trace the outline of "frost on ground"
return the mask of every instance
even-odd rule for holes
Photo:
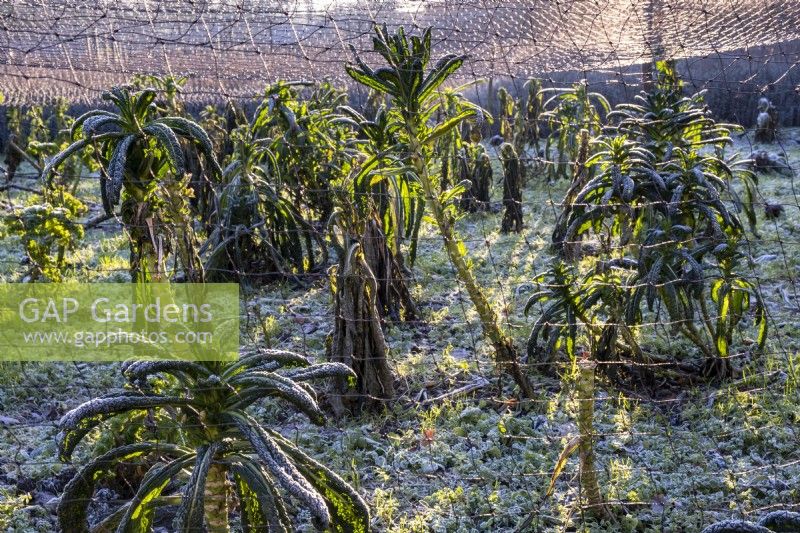
[[[425,227],[415,268],[414,295],[424,313],[420,324],[391,324],[386,331],[400,397],[381,411],[332,421],[322,430],[288,414],[279,404],[265,403],[253,412],[337,471],[365,495],[372,507],[375,531],[697,531],[717,519],[757,517],[773,509],[800,509],[800,407],[798,342],[800,299],[796,280],[800,263],[800,203],[793,178],[772,171],[760,177],[761,201],[783,205],[784,213],[776,220],[759,219],[759,238],[750,236],[755,272],[770,312],[770,340],[764,354],[748,362],[743,377],[732,383],[683,390],[668,386],[652,391],[618,390],[600,382],[595,421],[597,464],[604,494],[614,512],[614,522],[595,523],[582,514],[576,458],[570,458],[549,499],[545,497],[553,469],[565,444],[576,435],[574,392],[556,373],[529,373],[539,396],[525,404],[516,401],[509,383],[502,383],[493,372],[489,348],[480,340],[476,316],[456,283],[440,241],[431,227]],[[55,499],[75,467],[58,462],[55,455],[55,422],[67,410],[100,391],[120,386],[117,364],[2,364],[0,370],[0,530],[53,532]],[[500,235],[498,213],[470,214],[459,221],[476,273],[522,347],[532,322],[522,312],[534,276],[546,269],[550,228],[566,184],[547,185],[532,177],[524,193],[526,228],[521,235]],[[290,349],[323,360],[326,336],[332,327],[330,292],[325,278],[304,287],[276,283],[249,292],[243,341]],[[74,259],[77,279],[117,281],[125,278],[124,238],[113,228],[93,231]],[[8,238],[0,249],[0,278],[12,282],[20,267],[20,244]],[[97,517],[107,512],[130,487],[112,479],[92,509]],[[787,154],[790,166],[800,166],[798,131],[784,131],[782,143],[764,148]],[[755,149],[744,136],[736,148],[747,155]],[[686,346],[660,341],[662,350],[683,350]],[[97,432],[94,440],[102,447],[111,434]],[[75,461],[94,452],[83,446]],[[306,525],[311,517],[300,515],[297,522]]]

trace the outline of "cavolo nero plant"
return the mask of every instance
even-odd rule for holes
[[[126,389],[91,400],[65,414],[59,424],[59,447],[62,460],[69,460],[79,443],[101,424],[121,415],[142,412],[148,416],[132,418],[138,425],[135,442],[116,447],[82,466],[65,488],[57,508],[61,529],[72,533],[89,532],[88,507],[99,484],[122,463],[140,462],[147,470],[133,497],[95,526],[93,530],[142,533],[153,530],[159,507],[178,505],[171,532],[230,532],[230,513],[235,503],[238,507],[242,531],[296,532],[290,512],[295,507],[308,509],[316,529],[346,533],[368,532],[370,512],[356,491],[336,474],[307,455],[303,450],[249,413],[247,408],[270,396],[286,403],[318,425],[325,421],[310,380],[353,375],[350,369],[338,363],[310,364],[305,357],[286,351],[258,350],[232,362],[146,361],[125,363],[122,370],[128,382]]]
[[[438,139],[434,153],[438,154],[441,166],[440,188],[444,191],[463,181],[471,181],[467,166],[467,160],[476,150],[470,150],[470,144],[479,143],[481,136],[480,130],[483,125],[493,123],[489,112],[465,98],[463,92],[471,86],[481,82],[482,79],[453,88],[443,88],[438,91],[441,100],[436,119],[441,122],[457,116],[469,109],[474,110],[474,115],[466,119],[460,124]],[[465,198],[481,196],[481,192],[474,189],[476,184],[472,183],[470,188],[464,194]],[[468,135],[464,136],[464,130],[469,130]],[[476,142],[472,137],[478,137]],[[477,207],[473,205],[468,207]]]
[[[47,143],[50,139],[50,129],[44,117],[44,109],[40,106],[31,106],[26,109],[18,106],[11,105],[6,108],[6,119],[8,134],[5,144],[6,152],[4,162],[6,166],[5,175],[7,182],[13,181],[21,164],[26,161],[36,168],[41,169],[42,161],[38,154],[31,153],[31,147],[41,143]]]
[[[216,177],[221,174],[209,137],[197,123],[183,117],[162,115],[155,104],[156,91],[149,89],[133,92],[124,87],[117,87],[103,95],[114,107],[114,111],[100,109],[91,111],[76,119],[71,130],[74,142],[49,160],[41,173],[46,183],[51,173],[74,154],[91,149],[100,163],[100,189],[103,206],[107,214],[114,215],[116,206],[121,203],[120,216],[130,241],[130,274],[134,281],[148,281],[165,280],[167,276],[167,259],[173,251],[189,279],[202,280],[203,273],[196,247],[187,201],[191,194],[187,186],[185,158],[179,138],[186,139],[204,154],[210,170]]]
[[[202,221],[207,222],[214,204],[213,199],[216,185],[209,177],[203,164],[203,160],[191,141],[178,137],[184,157],[185,172],[189,173],[188,186],[190,193],[190,211]],[[131,83],[132,90],[137,91],[148,89],[156,90],[158,96],[153,102],[158,113],[163,116],[186,116],[186,107],[182,97],[183,89],[189,78],[185,76],[144,74],[134,76]],[[218,162],[223,160],[218,156]],[[214,151],[215,155],[220,152]],[[203,126],[207,133],[209,131]]]
[[[515,98],[504,88],[498,89],[497,94],[501,139],[493,139],[493,144],[499,145],[503,142],[511,145],[520,162],[519,168],[521,184],[526,183],[528,175],[534,175],[540,162],[540,139],[541,133],[540,122],[549,116],[551,128],[554,124],[552,113],[545,114],[544,96],[549,91],[542,88],[541,80],[534,78],[527,81],[523,86],[525,94],[524,98]],[[563,163],[559,162],[555,163],[556,167],[550,166],[551,179],[553,170]],[[549,153],[549,143],[544,154]],[[548,104],[552,103],[553,99],[549,99]]]
[[[407,283],[408,271],[415,262],[419,230],[425,208],[420,183],[412,169],[404,162],[397,134],[401,126],[396,112],[382,105],[371,120],[348,106],[340,110],[360,136],[352,146],[353,158],[348,172],[332,186],[335,208],[328,225],[332,243],[342,266],[353,244],[359,242],[370,270],[375,276],[378,284],[376,298],[380,314],[393,320],[412,319],[417,315],[416,307],[411,299]]]
[[[472,128],[469,142],[464,142],[458,158],[461,182],[468,182],[469,186],[460,199],[459,204],[461,209],[472,212],[481,210],[485,211],[490,209],[491,191],[494,174],[491,159],[486,149],[481,142],[477,128]]]
[[[740,200],[732,184],[741,180],[748,199],[755,194],[755,177],[734,157],[725,157],[724,149],[730,142],[731,127],[715,122],[703,106],[701,96],[683,97],[679,80],[669,64],[661,63],[656,88],[639,98],[639,104],[621,106],[611,114],[620,123],[594,142],[594,153],[585,164],[596,169],[595,176],[570,197],[554,233],[554,243],[561,253],[551,272],[538,280],[545,288],[530,299],[529,307],[544,302],[543,312],[535,324],[528,343],[529,356],[550,359],[561,345],[574,360],[576,346],[586,343],[596,359],[612,363],[600,367],[616,376],[622,366],[635,374],[658,368],[680,379],[697,374],[718,378],[734,374],[733,362],[751,342],[757,348],[763,347],[767,333],[767,315],[757,285],[745,274],[749,266],[744,228],[739,212],[755,223],[752,202]],[[658,323],[684,338],[700,352],[701,360],[676,359],[646,352],[639,329],[648,323],[653,331]]]
[[[354,135],[352,128],[342,121],[338,108],[346,103],[346,94],[327,83],[311,87],[309,83],[291,82],[279,82],[266,87],[263,101],[256,110],[251,127],[256,138],[270,140],[269,147],[272,157],[266,162],[274,187],[285,190],[298,209],[303,209],[305,219],[325,224],[333,210],[330,184],[341,177],[346,171],[349,155],[345,148],[352,143]]]
[[[274,156],[270,150],[270,140],[257,138],[252,125],[242,125],[231,133],[233,149],[231,160],[222,173],[222,184],[215,202],[215,208],[211,214],[211,229],[207,240],[200,249],[205,259],[205,269],[209,280],[252,280],[258,277],[271,276],[291,277],[314,271],[326,262],[326,249],[319,234],[304,218],[299,209],[274,186],[267,162]]]
[[[599,93],[590,91],[586,81],[582,80],[569,88],[543,89],[542,94],[555,93],[541,105],[546,110],[538,116],[546,123],[548,130],[544,148],[545,157],[548,161],[547,168],[548,179],[553,180],[560,178],[570,179],[580,148],[580,132],[585,129],[593,136],[600,134],[603,126],[603,114],[610,112],[610,105],[605,97]]]
[[[462,183],[466,188],[457,204],[461,209],[472,212],[489,209],[492,174],[491,162],[481,142],[481,130],[485,124],[491,124],[493,120],[489,112],[466,99],[463,94],[466,89],[482,80],[452,88],[444,88],[438,91],[441,99],[441,105],[437,114],[437,121],[441,122],[457,116],[469,109],[474,110],[474,115],[466,119],[437,140],[434,154],[438,154],[441,169],[440,188],[444,191]]]
[[[463,64],[464,56],[446,55],[431,66],[431,29],[425,30],[421,36],[407,37],[402,27],[392,34],[384,27],[376,27],[373,39],[373,50],[385,60],[385,65],[375,69],[366,64],[355,52],[356,64],[346,66],[347,73],[356,81],[388,96],[401,118],[401,142],[405,144],[408,164],[413,168],[420,182],[426,203],[442,236],[446,250],[460,280],[464,284],[480,318],[484,334],[493,346],[498,367],[512,376],[525,396],[530,397],[534,393],[521,369],[513,342],[503,330],[496,314],[472,272],[464,244],[455,232],[455,202],[465,189],[463,183],[440,193],[440,176],[431,164],[433,159],[432,151],[437,140],[446,135],[476,112],[471,108],[440,122],[432,120],[441,102],[436,90]]]
[[[47,160],[66,149],[73,141],[71,132],[75,119],[68,114],[69,108],[68,104],[62,100],[51,107],[49,120],[41,121],[36,128],[39,132],[34,139],[30,139],[27,144],[27,152],[37,160],[36,168],[41,171],[46,164]],[[45,191],[63,189],[74,195],[82,179],[98,169],[92,150],[88,149],[74,154],[61,164],[57,172],[51,172],[42,186]],[[55,134],[50,135],[51,129]]]
[[[384,320],[410,320],[418,315],[408,287],[409,267],[413,265],[424,204],[419,181],[411,168],[405,163],[398,138],[401,123],[397,112],[381,105],[371,120],[348,106],[340,108],[346,119],[358,133],[358,138],[352,148],[352,164],[349,172],[331,185],[335,207],[328,223],[330,239],[339,260],[329,271],[335,318],[333,330],[327,340],[327,359],[344,363],[354,370],[356,379],[352,387],[346,380],[336,379],[334,393],[329,401],[338,415],[346,409],[367,407],[382,408],[386,400],[394,398],[394,379],[388,359],[388,350],[383,331]]]
[[[544,110],[544,104],[542,82],[538,77],[527,80],[523,87],[526,91],[526,96],[523,120],[524,128],[524,136],[528,145],[533,148],[536,156],[538,156],[540,145],[540,138],[541,134],[540,125],[540,118]]]
[[[522,198],[522,187],[524,179],[524,170],[518,154],[511,143],[505,142],[498,147],[499,156],[503,169],[503,197],[504,213],[501,223],[501,233],[522,231],[523,223]]]
[[[497,92],[497,96],[499,112],[500,135],[505,143],[509,143],[520,156],[524,156],[526,152],[526,145],[529,140],[528,134],[530,125],[527,121],[525,105],[521,99],[516,99],[502,86]]]

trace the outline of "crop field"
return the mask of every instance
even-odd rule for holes
[[[368,96],[361,99],[337,84],[275,82],[256,101],[188,106],[182,91],[186,78],[142,75],[105,93],[101,103],[79,113],[67,102],[3,106],[7,126],[0,182],[0,285],[60,287],[91,283],[188,286],[235,283],[238,291],[238,352],[233,360],[194,360],[178,357],[117,361],[63,356],[54,361],[0,359],[0,532],[336,531],[341,532],[800,532],[800,206],[794,169],[800,168],[800,129],[780,126],[780,110],[766,98],[759,100],[754,129],[721,122],[684,84],[673,62],[659,60],[639,97],[614,106],[585,82],[553,88],[534,77],[520,85],[486,89],[490,102],[476,102],[464,96],[484,79],[458,86],[453,80],[466,58],[438,53],[429,31],[408,32],[376,27],[372,53],[342,66],[343,73]],[[3,328],[12,307],[1,301]]]

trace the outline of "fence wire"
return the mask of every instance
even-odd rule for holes
[[[726,0],[570,0],[562,2],[502,0],[480,1],[387,1],[319,0],[275,2],[262,1],[154,0],[138,1],[24,0],[0,4],[0,89],[9,101],[25,103],[63,97],[73,101],[94,101],[111,85],[125,83],[135,74],[189,76],[184,95],[193,100],[258,97],[266,83],[282,79],[347,82],[341,64],[353,60],[353,51],[370,58],[372,25],[378,23],[415,28],[433,27],[437,51],[467,55],[470,59],[460,75],[465,79],[490,78],[521,80],[536,76],[546,78],[585,77],[619,95],[631,97],[638,91],[638,66],[656,57],[684,60],[683,67],[698,86],[722,91],[720,107],[752,108],[754,96],[767,88],[776,104],[786,109],[797,81],[799,6],[795,1],[761,0],[735,4]],[[796,104],[787,115],[798,121]]]
[[[468,55],[458,81],[487,80],[466,94],[496,115],[495,91],[502,86],[521,96],[525,80],[540,76],[550,88],[581,79],[616,103],[632,100],[642,87],[641,65],[658,58],[676,59],[688,91],[708,90],[706,101],[716,117],[750,127],[755,122],[757,99],[767,95],[780,112],[782,129],[776,144],[755,143],[751,130],[734,138],[735,148],[748,156],[762,148],[785,156],[789,175],[760,174],[757,235],[746,232],[746,274],[765,303],[770,333],[765,350],[754,350],[745,333],[737,334],[743,342],[726,357],[740,373],[720,382],[675,383],[659,375],[647,383],[613,381],[607,368],[674,369],[661,355],[684,356],[687,348],[673,332],[681,324],[659,308],[631,328],[645,339],[646,362],[599,361],[593,397],[595,464],[613,520],[597,525],[589,519],[591,507],[582,494],[577,456],[571,457],[547,496],[561,450],[581,434],[575,420],[581,398],[572,382],[572,362],[537,360],[524,354],[525,341],[542,305],[523,312],[527,298],[538,289],[559,287],[532,281],[549,267],[551,227],[564,207],[565,181],[549,182],[539,170],[528,176],[522,199],[525,227],[520,234],[499,235],[500,183],[493,181],[490,210],[460,215],[458,226],[478,279],[521,352],[521,365],[538,395],[519,399],[492,361],[490,346],[481,338],[481,324],[432,224],[424,223],[416,263],[407,277],[421,316],[383,324],[398,391],[394,399],[370,398],[385,408],[337,420],[317,429],[271,400],[255,408],[260,421],[279,430],[353,483],[371,504],[375,531],[573,531],[591,523],[605,531],[698,531],[714,521],[730,518],[753,520],[775,509],[800,510],[800,435],[798,431],[798,333],[800,246],[797,190],[799,105],[800,3],[785,0],[736,3],[724,0],[398,1],[311,0],[304,2],[153,0],[26,0],[0,2],[0,89],[9,107],[68,100],[75,110],[97,102],[103,91],[140,73],[189,77],[180,96],[192,105],[259,98],[266,84],[286,79],[347,84],[342,66],[356,54],[371,59],[371,31],[376,22],[411,28],[434,27],[435,52]],[[73,363],[0,363],[0,523],[11,531],[52,531],[56,498],[76,468],[56,459],[57,419],[82,401],[123,387],[118,364]],[[334,257],[312,273],[258,272],[273,279],[243,291],[243,345],[289,349],[323,362],[335,315],[327,268],[336,261]],[[81,281],[122,281],[128,277],[126,228],[114,217],[102,219],[97,176],[83,176],[77,186],[90,205],[83,248],[72,258],[68,276]],[[27,165],[0,187],[0,207],[7,213],[21,208],[40,191],[39,172]],[[22,281],[30,267],[18,238],[4,237],[0,254],[0,276],[5,281]],[[132,489],[117,480],[93,502],[93,519],[125,502]],[[785,210],[776,220],[764,220],[763,210],[777,204]],[[367,96],[349,86],[350,99],[361,104]],[[93,437],[102,446],[115,437],[107,432]],[[322,385],[323,400],[337,394]],[[134,463],[119,467],[134,477]],[[243,274],[233,268],[216,273]]]

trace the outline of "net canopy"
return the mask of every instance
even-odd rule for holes
[[[351,48],[364,53],[371,48],[371,29],[376,22],[413,29],[433,26],[438,52],[469,55],[463,77],[531,77],[557,72],[605,72],[623,78],[633,65],[648,62],[654,57],[677,58],[725,58],[725,66],[781,61],[783,66],[768,83],[779,82],[794,70],[798,56],[792,45],[800,25],[800,2],[782,0],[751,0],[743,3],[726,0],[440,0],[418,1],[315,0],[282,2],[258,0],[3,0],[0,4],[0,89],[12,103],[64,97],[76,101],[94,100],[109,86],[127,81],[136,73],[190,76],[184,95],[190,98],[247,97],[259,94],[267,82],[283,79],[346,81],[342,64],[353,56]],[[738,76],[739,83],[753,75],[752,68]]]
[[[238,483],[229,511],[239,525],[280,494],[291,496],[289,515],[309,531],[313,514],[293,507],[318,497],[295,498],[282,477],[315,474],[314,488],[326,484],[319,460],[344,476],[327,488],[353,480],[373,509],[373,530],[493,531],[497,532],[603,530],[591,511],[609,512],[606,531],[697,531],[720,519],[760,520],[776,511],[800,511],[800,236],[800,128],[800,73],[800,0],[290,0],[0,0],[0,149],[0,285],[41,286],[50,280],[112,284],[138,279],[239,281],[242,358],[234,367],[162,366],[175,376],[148,382],[148,361],[111,367],[90,362],[17,364],[0,351],[0,531],[54,531],[77,501],[99,529],[112,522],[142,477],[156,458],[168,458],[171,438],[180,437],[178,468],[186,446],[198,452],[198,467],[223,465],[214,484]],[[490,112],[467,120],[462,101],[435,96],[422,107],[396,97],[370,102],[342,68],[358,54],[377,68],[387,64],[372,55],[374,24],[415,32],[433,27],[434,57],[454,52],[469,57],[451,84],[477,81],[463,92]],[[97,412],[61,434],[88,440],[76,460],[105,454],[102,485],[57,457],[52,435],[66,409],[110,392],[110,402],[139,402],[156,392],[168,404],[97,428]],[[138,73],[188,78],[178,102],[154,102],[117,118],[99,113],[75,123],[111,86],[128,83]],[[614,104],[633,102],[654,59],[675,59],[684,87],[664,82],[660,100],[641,112],[620,107],[610,118],[595,90]],[[286,405],[265,403],[248,412],[265,428],[246,430],[275,469],[242,463],[252,455],[231,426],[254,389],[270,392]],[[360,376],[320,387],[319,406],[305,379],[317,372],[286,351],[359,369]],[[332,81],[350,94],[304,88],[254,102],[276,80]],[[355,407],[327,428],[315,429],[301,417],[345,408]],[[551,90],[585,78],[593,92],[574,107],[569,92]],[[246,473],[263,474],[266,497],[242,488]],[[129,335],[111,322],[97,329],[109,346]],[[192,492],[171,481],[162,494],[165,504]],[[165,515],[135,510],[152,522],[170,524],[176,505],[167,505]],[[141,444],[142,456],[111,454],[109,446]],[[285,470],[280,458],[295,460],[304,448],[313,460]],[[334,502],[342,513],[354,509],[350,493]],[[752,126],[761,116],[762,126],[745,132],[721,122]],[[66,342],[57,355],[73,356],[77,346]],[[297,366],[282,374],[272,364],[282,361]],[[339,106],[346,100],[370,122]],[[209,136],[182,120],[195,117]],[[530,395],[510,388],[529,381]],[[0,322],[8,316],[0,289]],[[198,411],[175,417],[182,404]],[[76,471],[69,493],[56,498]],[[404,109],[384,114],[384,102]]]

